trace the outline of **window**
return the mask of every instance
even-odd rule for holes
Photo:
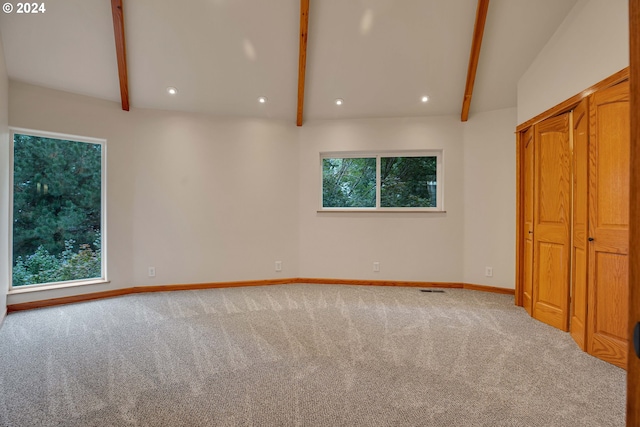
[[[376,207],[376,158],[323,158],[323,207]]]
[[[106,280],[104,249],[105,245],[105,141],[17,129],[13,129],[12,229],[12,289],[35,285],[95,282]]]
[[[423,151],[419,152],[365,153],[321,153],[322,189],[321,210],[416,211],[443,211],[443,182],[442,151]]]

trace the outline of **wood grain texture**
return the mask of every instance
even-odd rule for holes
[[[107,291],[57,298],[23,303],[9,304],[7,308],[8,313],[25,310],[41,308],[60,305],[93,300],[109,298],[131,294],[133,288],[126,288],[124,289],[119,289]]]
[[[530,127],[547,119],[569,111],[575,108],[583,99],[600,90],[605,89],[618,84],[629,79],[629,66],[577,94],[561,103],[551,108],[529,120],[517,126],[516,131],[519,132],[525,130]]]
[[[176,284],[168,285],[142,286],[131,288],[133,293],[163,292],[172,291],[196,290],[222,288],[257,286],[277,285],[298,283],[297,278],[286,278],[282,279],[270,279],[262,280],[244,281],[222,282],[216,282],[192,284]]]
[[[548,119],[536,125],[534,133],[535,161],[534,172],[534,226],[533,251],[534,255],[533,266],[533,299],[532,310],[534,318],[564,331],[568,331],[569,315],[570,232],[571,218],[570,194],[571,190],[571,164],[569,112],[559,116]]]
[[[523,214],[524,227],[521,231],[521,236],[524,242],[523,253],[523,275],[522,279],[523,289],[522,293],[523,299],[523,306],[531,316],[532,312],[533,296],[533,278],[534,272],[533,268],[534,246],[534,177],[535,154],[534,129],[530,127],[523,135]]]
[[[126,46],[124,24],[124,17],[122,0],[111,0],[116,50],[121,97],[122,109],[129,112],[129,100],[128,77],[126,54]]]
[[[515,289],[514,305],[519,306],[523,306],[524,276],[524,240],[523,236],[524,224],[524,161],[524,148],[522,147],[524,143],[524,132],[516,132],[516,235],[516,241]]]
[[[630,122],[629,81],[595,92],[589,99],[590,134],[589,143],[589,238],[593,239],[589,244],[588,303],[587,350],[590,354],[626,369],[628,348],[628,301],[629,197]]]
[[[300,34],[299,57],[298,89],[297,113],[296,126],[302,126],[303,120],[304,100],[305,84],[306,64],[308,29],[309,0],[301,0],[300,5]]]
[[[325,284],[348,285],[384,286],[411,287],[428,287],[451,288],[463,288],[463,284],[459,282],[432,282],[410,281],[375,280],[362,280],[346,279],[324,278],[298,278],[298,283],[315,284]]]
[[[630,63],[630,193],[629,250],[629,320],[628,337],[631,342],[635,324],[640,321],[640,0],[629,0]],[[632,354],[628,359],[627,394],[627,426],[631,427],[640,426],[640,359]]]
[[[473,290],[486,292],[493,293],[509,295],[515,295],[515,290],[506,288],[493,287],[482,285],[478,285],[466,283],[463,283],[463,289],[469,290]]]
[[[586,337],[588,282],[588,245],[587,241],[588,225],[588,183],[589,145],[589,130],[588,97],[580,102],[573,112],[573,192],[572,266],[571,299],[570,311],[571,315],[570,332],[574,340],[582,350],[586,350]]]
[[[58,298],[31,302],[12,304],[7,306],[7,313],[26,310],[94,300],[121,296],[130,294],[179,291],[237,287],[278,285],[287,284],[314,284],[337,285],[386,286],[432,288],[464,289],[510,295],[514,295],[514,290],[510,289],[455,282],[435,282],[364,280],[321,278],[284,278],[282,279],[274,279],[247,281],[219,282],[188,284],[160,285],[156,286],[141,286]]]
[[[524,255],[524,243],[521,236],[524,229],[524,172],[524,150],[522,146],[524,138],[524,134],[527,130],[531,130],[533,126],[547,119],[570,111],[576,107],[582,100],[599,90],[605,89],[625,81],[629,79],[630,72],[630,68],[628,67],[620,71],[588,88],[571,98],[555,106],[533,118],[516,127],[517,143],[516,166],[516,270],[516,294],[515,303],[520,306],[524,305],[523,289]]]
[[[466,84],[462,106],[461,121],[466,122],[468,118],[475,80],[477,68],[480,56],[481,47],[489,4],[489,0],[478,0],[473,36],[467,74]]]
[[[12,304],[7,306],[8,312],[12,312],[59,305],[114,297],[131,294],[191,290],[235,287],[250,286],[260,286],[299,283],[297,278],[286,278],[282,279],[261,280],[249,281],[219,282],[206,283],[188,284],[161,285],[155,286],[142,286],[119,289],[108,291],[78,295],[31,302]]]

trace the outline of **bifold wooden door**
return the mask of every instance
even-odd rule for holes
[[[533,127],[525,131],[522,144],[524,147],[524,200],[523,204],[524,208],[524,221],[523,238],[524,246],[523,251],[524,255],[523,290],[523,306],[531,316],[532,314],[533,292],[533,260],[534,244],[533,239],[534,219],[534,136]]]
[[[630,124],[629,83],[625,82],[593,94],[590,101],[589,232],[589,281],[588,326],[588,353],[626,369],[628,350],[628,302],[629,192]]]
[[[630,86],[628,80],[618,84],[598,90],[580,102],[572,111],[539,122],[520,134],[520,185],[521,203],[519,232],[520,292],[522,305],[536,319],[570,333],[578,345],[592,355],[623,368],[627,367],[629,351],[629,219],[630,143]]]
[[[589,120],[588,99],[583,99],[573,112],[573,207],[572,248],[570,314],[570,333],[574,340],[582,350],[586,350],[586,338],[588,284],[587,279],[589,250],[588,249],[588,188],[589,138]]]
[[[564,331],[568,331],[569,321],[569,277],[571,252],[570,241],[571,213],[571,155],[569,121],[570,113],[566,113],[546,120],[534,126],[534,194],[533,261],[533,317],[541,321]]]
[[[629,259],[630,273],[629,280],[630,284],[629,313],[629,337],[632,341],[635,334],[636,325],[640,323],[640,181],[640,0],[629,0],[630,66],[631,70],[630,85],[630,109],[631,113],[630,134],[630,229],[630,250]],[[627,427],[640,426],[640,353],[634,344],[634,350],[629,354],[627,384]]]

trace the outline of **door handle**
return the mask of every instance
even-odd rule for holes
[[[533,234],[533,231],[528,231],[529,234]]]
[[[595,240],[593,237],[589,237],[588,240],[589,241],[591,242]]]
[[[633,336],[633,341],[635,352],[637,357],[640,358],[640,322],[637,322],[635,326]]]

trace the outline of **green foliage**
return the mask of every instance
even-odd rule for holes
[[[14,181],[13,232],[14,286],[29,284],[97,277],[101,276],[100,269],[94,270],[100,258],[101,196],[101,163],[102,145],[19,134],[14,134]]]
[[[380,170],[380,207],[436,207],[437,156],[418,156],[416,157],[380,157]],[[376,207],[376,158],[328,158],[323,160],[323,207]]]
[[[52,282],[58,280],[53,280],[57,275],[59,268],[59,262],[56,256],[52,255],[41,245],[32,255],[27,256],[24,260],[20,255],[13,268],[13,286],[19,286],[33,284]]]
[[[436,188],[435,183],[436,179],[437,157],[381,157],[381,207],[436,207]]]
[[[329,159],[323,159],[323,207],[375,207],[376,203],[376,158],[331,158]]]
[[[98,249],[94,251],[89,244],[80,245],[79,252],[74,248],[74,240],[65,241],[65,250],[58,256],[52,255],[42,246],[38,247],[35,253],[24,258],[19,256],[13,269],[13,286],[18,286],[93,278],[101,277],[101,258],[100,243],[99,238],[95,243]]]
[[[75,280],[89,278],[96,278],[101,276],[101,240],[99,235],[93,245],[96,249],[95,251],[90,244],[81,244],[77,250],[75,247],[75,241],[72,240],[65,242],[65,249],[59,258],[59,273],[60,281]]]

